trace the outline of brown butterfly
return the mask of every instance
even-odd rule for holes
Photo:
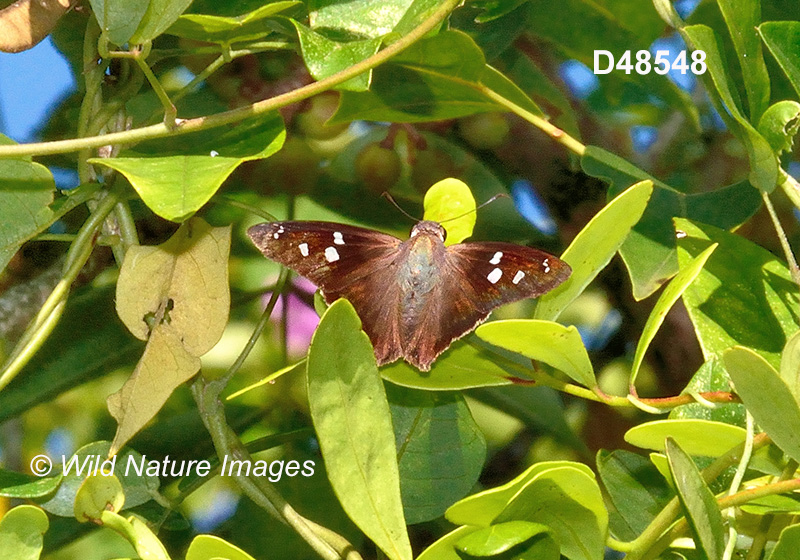
[[[528,298],[535,298],[556,287],[569,277],[571,269],[565,262],[540,250],[507,243],[477,242],[445,246],[445,230],[438,222],[422,221],[415,225],[406,241],[377,231],[335,223],[306,221],[286,221],[265,223],[250,227],[248,235],[265,256],[286,266],[318,285],[325,300],[329,304],[342,297],[349,300],[362,320],[363,329],[372,341],[378,366],[402,358],[422,371],[428,371],[433,361],[457,339],[465,335],[486,319],[491,311],[502,304]]]

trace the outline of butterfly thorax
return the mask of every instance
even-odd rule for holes
[[[411,328],[418,323],[421,316],[429,306],[429,297],[441,278],[438,268],[444,261],[445,256],[444,237],[444,230],[438,223],[423,221],[416,225],[412,231],[410,238],[401,245],[400,252],[404,256],[396,261],[399,265],[397,270],[400,290],[400,301],[401,323],[407,328]]]

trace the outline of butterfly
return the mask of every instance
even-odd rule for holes
[[[471,242],[445,246],[445,229],[435,221],[420,221],[415,225],[406,241],[378,231],[335,223],[311,221],[265,222],[250,228],[247,233],[258,249],[267,257],[288,267],[317,285],[328,305],[341,297],[348,299],[360,317],[363,329],[372,341],[378,366],[402,359],[423,371],[428,371],[433,361],[456,340],[473,330],[498,306],[518,300],[537,297],[556,287],[569,277],[571,270],[567,263],[543,251],[515,244],[495,242]]]

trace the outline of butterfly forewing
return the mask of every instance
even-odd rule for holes
[[[376,231],[334,223],[306,221],[302,222],[278,222],[259,224],[249,229],[248,234],[265,256],[290,268],[319,286],[326,302],[330,304],[341,297],[347,298],[354,306],[374,346],[376,358],[379,364],[389,363],[401,357],[402,347],[399,335],[399,292],[394,262],[398,255],[399,239]]]
[[[315,283],[325,292],[331,289],[341,290],[373,272],[377,264],[383,265],[393,258],[401,241],[395,237],[375,231],[357,227],[325,222],[306,221],[266,222],[248,229],[248,235],[265,256],[288,267]]]

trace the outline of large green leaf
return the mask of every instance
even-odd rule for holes
[[[175,137],[167,143],[154,142],[145,146],[138,146],[140,154],[115,158],[91,158],[89,162],[107,166],[123,174],[150,208],[161,217],[178,222],[184,221],[206,203],[219,188],[224,180],[243,162],[268,157],[280,149],[286,136],[282,119],[276,116],[255,119],[226,131],[212,130],[179,137],[180,154],[164,155],[164,145],[175,147]],[[146,149],[150,155],[141,152]]]
[[[40,164],[24,159],[1,159],[0,164],[0,269],[1,271],[22,243],[49,226],[53,220],[53,213],[49,206],[53,200],[55,189],[55,182],[49,170]],[[0,144],[11,143],[0,135]]]
[[[330,123],[358,120],[401,122],[422,122],[449,119],[481,112],[507,110],[480,92],[483,86],[537,115],[543,114],[536,104],[514,84],[493,68],[487,66],[482,52],[469,36],[459,31],[450,30],[420,41],[385,64],[375,69],[370,90],[365,92],[343,92],[339,108]]]
[[[437,518],[455,501],[464,497],[474,486],[481,472],[486,454],[486,443],[482,433],[475,423],[463,397],[457,393],[418,391],[387,384],[386,389],[391,411],[397,447],[401,489],[406,522],[413,524]]]
[[[227,560],[254,560],[253,557],[234,545],[216,536],[202,534],[195,537],[192,541],[186,553],[186,560],[213,560],[219,558],[224,558]]]
[[[800,22],[794,21],[772,21],[763,23],[759,26],[758,30],[765,43],[790,81],[798,96],[800,96]]]
[[[566,327],[551,321],[529,320],[502,320],[481,325],[476,332],[477,336],[491,344],[521,354],[530,359],[541,361],[563,372],[575,381],[591,388],[596,386],[593,368],[587,352],[577,329],[573,326]]]
[[[769,557],[769,560],[793,560],[797,554],[797,550],[800,549],[800,525],[795,524],[783,529],[778,540]]]
[[[317,80],[321,80],[349,67],[376,53],[382,42],[380,37],[347,42],[341,42],[333,40],[297,22],[292,20],[298,34],[304,62],[312,76]],[[363,91],[369,88],[372,75],[372,71],[367,71],[339,85],[337,89],[353,91]]]
[[[653,181],[655,187],[644,214],[619,250],[631,277],[634,297],[638,300],[646,298],[659,288],[663,282],[679,270],[675,249],[676,245],[672,217],[685,217],[727,229],[740,225],[756,212],[762,202],[757,190],[745,181],[704,193],[686,194],[677,191],[657,180],[622,158],[595,146],[588,146],[581,160],[581,166],[587,174],[601,178],[611,183],[608,195],[613,197],[633,183],[648,179]]]
[[[394,30],[400,33],[408,32],[410,26],[424,14],[436,6],[435,0],[387,0],[377,4],[371,0],[352,0],[345,2],[334,0],[312,0],[308,2],[309,22],[313,29],[323,28],[331,31],[342,37],[359,38],[373,38],[382,36]]]
[[[180,37],[194,40],[227,44],[237,41],[255,40],[262,37],[271,31],[269,23],[266,19],[280,12],[301,4],[298,0],[286,0],[268,3],[254,10],[238,16],[229,17],[216,15],[194,14],[185,14],[180,16],[177,21],[168,28],[166,32]]]
[[[556,320],[569,303],[573,301],[608,263],[621,246],[643,214],[653,191],[653,184],[647,180],[630,187],[610,201],[578,234],[561,257],[572,267],[572,273],[568,279],[558,287],[539,298],[535,314],[536,319]]]
[[[502,558],[505,553],[512,554],[514,559],[525,560],[556,560],[560,558],[559,547],[550,534],[548,527],[540,524],[523,521],[508,521],[480,529],[460,539],[457,543],[457,548],[466,555],[473,557],[485,557],[489,556]]]
[[[629,385],[635,387],[637,376],[646,352],[668,312],[700,272],[708,259],[715,249],[717,245],[712,245],[688,263],[680,271],[667,286],[659,297],[644,326],[634,355]]]
[[[597,466],[599,475],[611,501],[619,516],[610,520],[612,529],[617,533],[618,538],[632,540],[648,527],[654,518],[667,504],[673,493],[664,478],[647,458],[625,450],[616,450],[612,452],[601,450],[597,456]]]
[[[750,166],[749,180],[751,184],[765,192],[774,190],[778,176],[778,161],[769,144],[742,113],[737,102],[735,90],[726,71],[726,66],[722,57],[722,49],[714,32],[710,27],[700,24],[685,27],[681,30],[697,50],[705,51],[708,72],[718,95],[728,112],[739,126],[739,131],[734,131],[747,148]],[[759,100],[757,106],[764,101]]]
[[[351,304],[345,300],[337,300],[325,312],[313,337],[307,360],[309,407],[330,482],[344,510],[362,531],[370,538],[393,560],[410,560],[412,556],[403,514],[395,440],[389,407],[369,339],[360,328],[361,323]]]
[[[463,560],[463,555],[458,552],[455,545],[463,538],[474,532],[481,530],[477,527],[473,526],[461,526],[442,537],[428,547],[418,556],[416,560]]]
[[[762,357],[748,348],[736,347],[726,351],[723,355],[723,360],[737,393],[757,423],[786,454],[796,460],[800,459],[800,405],[778,372]]]
[[[746,431],[742,428],[719,422],[691,419],[683,420],[663,420],[647,422],[631,428],[625,435],[625,441],[638,447],[664,452],[665,441],[668,437],[679,443],[686,452],[694,456],[719,456],[745,441]]]
[[[727,348],[737,345],[750,347],[761,354],[777,368],[786,340],[798,329],[796,311],[800,298],[797,285],[793,283],[786,265],[769,252],[739,236],[710,226],[693,223],[687,220],[676,219],[676,227],[679,232],[678,255],[683,266],[716,242],[719,246],[690,287],[684,291],[683,300],[693,324],[706,360],[719,355]]]
[[[548,526],[560,546],[561,554],[572,560],[601,560],[604,556],[605,543],[608,526],[608,514],[599,488],[593,474],[589,475],[582,469],[570,465],[546,470],[533,478],[515,495],[495,520],[496,524],[520,519]]]
[[[695,537],[697,546],[704,551],[707,558],[712,559],[722,558],[724,547],[724,526],[721,514],[713,494],[705,483],[699,470],[689,455],[682,450],[674,440],[667,438],[666,451],[670,469],[680,501],[687,515],[687,519]]]
[[[55,491],[61,480],[61,472],[51,473],[55,476],[45,477],[29,475],[6,470],[0,468],[0,496],[12,498],[41,498],[46,496]]]
[[[445,514],[447,520],[455,524],[480,526],[489,527],[511,502],[530,482],[543,473],[564,468],[577,469],[587,476],[593,476],[591,469],[584,464],[565,461],[553,461],[534,464],[512,480],[500,486],[483,491],[467,497],[452,505]]]
[[[421,372],[403,361],[399,361],[381,368],[381,374],[384,379],[401,386],[430,390],[456,390],[479,387],[508,385],[514,382],[514,374],[500,365],[495,354],[479,346],[463,342],[457,341],[434,362],[429,372]]]
[[[728,27],[740,64],[744,81],[744,87],[748,97],[750,122],[757,123],[768,106],[770,95],[770,82],[763,56],[761,41],[756,27],[761,23],[761,0],[719,0],[718,5]]]
[[[40,508],[29,505],[20,505],[8,511],[0,519],[0,548],[3,552],[3,556],[9,560],[39,560],[43,545],[43,536],[50,526],[47,516]]]

